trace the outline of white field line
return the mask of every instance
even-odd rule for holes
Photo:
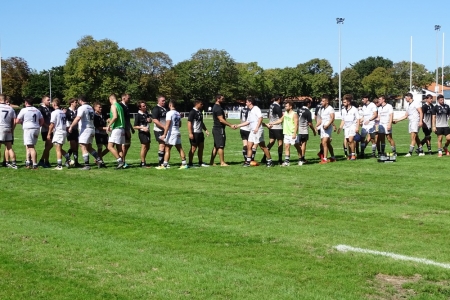
[[[440,263],[430,260],[422,258],[413,257],[387,252],[383,252],[372,250],[360,248],[357,248],[346,245],[338,245],[334,247],[334,248],[342,252],[355,252],[369,254],[384,256],[392,258],[398,260],[411,261],[429,265],[432,265],[440,267],[447,269],[450,269],[450,264]]]

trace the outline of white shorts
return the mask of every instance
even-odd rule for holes
[[[179,133],[172,133],[167,135],[165,139],[165,144],[174,146],[175,145],[180,145],[181,143],[181,134]]]
[[[286,133],[284,136],[284,141],[283,139],[284,144],[295,145],[297,142],[297,136],[294,138],[292,138],[292,135],[287,135]]]
[[[113,129],[108,140],[108,143],[111,143],[121,145],[125,144],[125,130],[122,128],[116,128],[114,129]]]
[[[379,125],[378,132],[382,134],[391,134],[392,132],[392,127],[391,130],[388,130],[387,128],[387,124],[384,124],[380,123]]]
[[[92,144],[95,134],[95,130],[92,128],[85,128],[84,130],[80,132],[79,137],[79,143],[82,144]]]
[[[364,137],[368,135],[366,134],[373,134],[375,131],[375,125],[374,125],[370,127],[366,125],[364,125],[363,127],[362,125],[361,136]]]
[[[24,144],[25,146],[30,145],[36,145],[39,135],[40,131],[39,127],[35,129],[24,129],[23,140],[24,138]]]
[[[5,128],[0,127],[0,143],[8,142],[12,142],[13,139],[12,132],[11,128]]]
[[[322,127],[321,130],[320,137],[323,138],[330,138],[332,137],[333,127],[331,124],[326,130]]]
[[[350,137],[354,137],[356,134],[356,126],[351,126],[347,128],[344,128],[344,134],[346,139],[348,139]]]
[[[413,121],[409,121],[409,133],[418,133],[419,129],[419,122],[414,120]]]
[[[53,138],[52,141],[53,144],[58,144],[62,145],[65,144],[66,140],[67,133],[65,132],[54,132]]]
[[[249,135],[248,142],[252,142],[254,144],[258,144],[265,141],[264,138],[264,132],[263,130],[259,130],[256,134],[251,130]]]

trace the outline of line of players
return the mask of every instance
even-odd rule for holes
[[[48,96],[44,96],[39,109],[34,108],[30,99],[25,99],[25,107],[16,118],[13,109],[6,103],[7,99],[5,95],[0,95],[0,143],[5,144],[5,165],[17,169],[12,143],[15,124],[22,123],[24,131],[24,142],[27,152],[26,166],[35,170],[38,166],[49,167],[49,151],[55,145],[57,160],[56,170],[62,170],[62,156],[66,158],[66,166],[73,164],[85,170],[90,170],[89,153],[93,156],[99,167],[106,167],[102,157],[109,152],[117,159],[117,169],[128,167],[125,160],[131,141],[131,135],[135,130],[139,131],[141,167],[148,167],[145,160],[150,147],[150,131],[149,124],[153,121],[155,138],[158,143],[158,169],[170,168],[169,162],[171,149],[174,145],[180,154],[182,162],[180,169],[185,169],[193,165],[194,154],[198,148],[199,166],[205,167],[210,166],[203,162],[204,132],[209,135],[203,122],[202,102],[196,100],[188,118],[188,128],[190,145],[188,164],[180,140],[181,115],[176,110],[176,101],[170,101],[168,113],[165,107],[165,97],[159,96],[151,115],[147,112],[147,107],[144,101],[138,101],[139,112],[132,127],[128,110],[129,94],[123,94],[121,103],[113,93],[109,98],[111,106],[110,118],[106,120],[102,114],[102,107],[100,103],[94,103],[93,109],[84,97],[69,100],[69,108],[65,111],[61,110],[59,99],[54,99],[51,104]],[[248,97],[245,108],[241,110],[241,123],[236,126],[227,122],[221,105],[224,99],[222,95],[217,95],[213,111],[213,127],[214,145],[211,155],[210,165],[214,165],[214,159],[219,153],[220,165],[227,166],[224,159],[225,137],[225,125],[235,129],[239,128],[243,144],[244,167],[253,164],[257,146],[260,146],[264,153],[262,161],[269,167],[273,165],[269,150],[278,142],[278,161],[281,166],[290,166],[290,146],[294,145],[297,151],[299,166],[306,162],[305,155],[309,127],[315,135],[320,133],[321,139],[319,156],[322,164],[335,161],[331,135],[336,129],[334,122],[334,110],[330,105],[330,98],[326,95],[322,96],[321,103],[316,109],[316,127],[312,125],[311,100],[306,100],[303,106],[295,112],[291,101],[284,102],[285,114],[281,107],[282,97],[277,95],[269,110],[269,124],[263,123],[261,111],[255,104],[254,98]],[[372,142],[372,158],[378,148],[378,154],[385,153],[385,138],[390,143],[392,152],[396,154],[395,142],[392,137],[392,125],[408,118],[411,141],[409,152],[406,156],[411,156],[416,145],[418,156],[424,155],[422,145],[427,145],[428,151],[431,155],[431,131],[438,135],[438,156],[449,155],[450,131],[448,124],[450,109],[444,102],[444,97],[439,95],[435,106],[431,105],[432,95],[427,95],[424,105],[413,101],[412,94],[406,93],[405,98],[407,103],[405,115],[398,119],[393,119],[393,108],[382,95],[370,103],[368,96],[363,98],[360,110],[353,105],[353,95],[344,95],[341,125],[337,130],[338,135],[344,128],[344,151],[349,150],[348,160],[354,160],[359,149],[357,144],[360,140],[360,157],[364,157],[364,152],[367,145]],[[45,145],[43,153],[38,165],[35,147],[40,132]],[[269,144],[265,146],[263,126],[269,128]],[[85,166],[78,164],[78,149],[80,145]],[[70,149],[66,152],[61,148],[67,138],[70,143]],[[418,139],[419,128],[423,129],[425,136],[423,140]],[[93,150],[92,143],[94,136],[97,144],[97,150]],[[359,136],[359,126],[363,128]],[[445,146],[441,146],[445,136]],[[77,111],[77,102],[80,106]],[[328,151],[331,156],[328,160]]]

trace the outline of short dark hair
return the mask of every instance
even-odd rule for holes
[[[441,94],[437,96],[437,99],[440,99],[445,97]]]
[[[140,108],[141,106],[141,104],[145,104],[147,103],[143,100],[139,100],[137,103],[137,107]]]
[[[345,94],[343,97],[343,99],[351,102],[353,99],[353,95],[351,94]]]
[[[79,97],[78,95],[78,100],[82,101],[83,102],[88,102],[86,96],[84,95],[80,95]]]
[[[26,97],[24,100],[24,102],[28,104],[29,105],[33,105],[33,98],[31,97]]]
[[[407,96],[411,98],[413,98],[413,94],[409,92],[404,95],[406,97]]]
[[[248,96],[246,99],[246,101],[250,102],[252,105],[255,105],[255,98],[252,96]]]
[[[203,101],[199,99],[196,99],[193,101],[194,105],[194,106],[200,103],[203,103]]]
[[[70,104],[74,103],[72,102],[77,102],[77,99],[76,98],[72,98],[67,102]]]
[[[431,98],[432,100],[433,96],[431,94],[427,94],[425,98]]]
[[[362,98],[366,98],[370,100],[370,99],[369,95],[366,94],[362,96]]]
[[[321,97],[321,99],[328,99],[326,100],[330,101],[330,96],[327,94],[323,94]]]
[[[221,98],[222,97],[224,96],[221,94],[216,94],[215,99],[217,100]]]
[[[98,105],[101,106],[101,103],[97,101],[93,103],[93,107],[98,106]]]
[[[304,105],[308,105],[311,104],[311,99],[307,98],[303,101]]]
[[[282,101],[283,100],[283,96],[282,96],[278,94],[279,95],[275,95],[274,100],[274,101],[278,101],[278,100]]]
[[[175,109],[177,107],[177,103],[176,100],[172,99],[169,101],[169,106],[171,104]]]

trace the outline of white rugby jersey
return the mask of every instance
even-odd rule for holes
[[[54,128],[54,132],[62,133],[66,132],[66,115],[62,110],[58,108],[51,113],[50,123],[53,123],[55,127]]]
[[[80,121],[78,123],[79,131],[81,132],[85,130],[83,129],[90,128],[95,129],[94,122],[94,115],[95,113],[93,109],[90,105],[85,103],[85,104],[81,105],[77,110],[77,117],[80,117]]]
[[[406,107],[406,111],[408,114],[408,118],[410,121],[414,121],[419,122],[420,116],[420,115],[417,109],[422,107],[421,103],[417,101],[412,101],[411,103],[407,103]]]
[[[168,131],[167,135],[178,134],[180,134],[181,116],[179,112],[175,110],[170,110],[170,111],[166,113],[165,120],[166,122],[170,120],[171,122],[170,127]]]
[[[40,128],[39,121],[40,119],[44,119],[40,111],[36,108],[32,106],[29,106],[27,107],[22,108],[17,117],[17,119],[22,121],[22,125],[23,129],[38,129]]]
[[[381,124],[388,124],[390,119],[390,116],[393,115],[393,107],[389,104],[386,103],[383,107],[381,104],[378,108],[379,122]]]
[[[335,113],[334,108],[329,105],[326,108],[322,107],[319,113],[322,121],[321,122],[321,128],[323,128],[323,126],[329,123],[331,119],[331,115]]]
[[[14,109],[10,107],[10,106],[3,103],[1,103],[0,106],[0,127],[5,128],[11,128],[11,127],[14,122],[15,117],[16,119],[16,115]]]
[[[370,122],[366,125],[363,125],[369,127],[373,127],[375,123],[375,121],[374,120],[370,121],[373,115],[373,113],[377,111],[378,110],[376,105],[372,102],[371,101],[368,105],[364,105],[362,106],[363,122],[369,121]]]
[[[345,107],[342,111],[342,119],[344,122],[344,128],[348,128],[352,126],[355,126],[359,119],[360,118],[358,109],[356,107],[352,106],[348,111]]]
[[[247,121],[249,122],[249,127],[251,131],[253,131],[255,130],[260,118],[262,117],[262,114],[260,108],[256,106],[253,106],[253,108],[249,110],[248,115]],[[258,129],[258,131],[263,130],[262,126],[261,125]]]

